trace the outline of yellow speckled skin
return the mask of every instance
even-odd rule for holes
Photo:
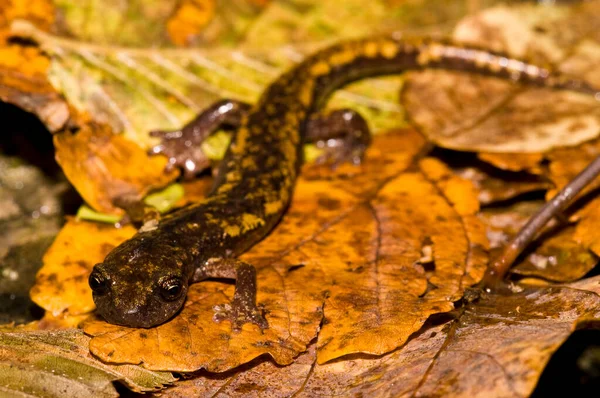
[[[164,301],[156,292],[158,282],[174,275],[188,283],[193,281],[194,272],[210,259],[236,256],[249,248],[266,235],[280,219],[289,203],[302,160],[301,155],[307,120],[317,111],[333,90],[351,81],[370,76],[399,73],[405,70],[435,67],[468,71],[506,77],[541,85],[568,86],[568,82],[550,76],[546,70],[482,50],[420,40],[405,41],[391,37],[378,37],[345,42],[320,51],[281,76],[266,89],[257,104],[244,116],[220,167],[212,192],[205,201],[182,208],[165,217],[155,229],[140,233],[113,250],[97,268],[110,282],[110,294],[93,295],[99,311],[110,322],[134,326],[150,326],[161,323],[173,316],[183,304],[186,295],[174,301]]]

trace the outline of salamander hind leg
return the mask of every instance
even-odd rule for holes
[[[232,100],[221,100],[212,105],[199,114],[195,119],[179,130],[169,131],[156,130],[149,132],[151,136],[160,138],[161,142],[150,150],[150,154],[163,154],[169,158],[168,168],[181,167],[184,171],[184,177],[189,178],[209,167],[209,160],[201,149],[201,144],[221,127],[225,125],[236,127],[240,125],[242,117],[250,109],[251,105],[240,101]]]
[[[213,258],[208,261],[197,269],[193,278],[194,282],[209,278],[218,278],[235,279],[235,290],[232,302],[215,307],[215,311],[214,320],[218,322],[225,320],[231,321],[233,331],[240,331],[244,323],[254,323],[262,329],[268,328],[268,324],[262,312],[256,304],[256,272],[253,266],[240,260],[232,258]]]
[[[340,109],[332,112],[327,115],[314,117],[308,122],[306,136],[306,141],[315,143],[320,148],[324,148],[326,152],[317,159],[317,163],[331,163],[334,167],[344,162],[349,162],[353,164],[360,164],[364,156],[366,150],[371,141],[371,134],[365,119],[358,113],[350,109]]]

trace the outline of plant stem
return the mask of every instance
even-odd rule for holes
[[[488,268],[483,280],[483,285],[486,290],[492,289],[500,284],[508,271],[516,259],[547,223],[551,219],[564,210],[574,197],[600,174],[600,156],[598,156],[580,173],[572,180],[534,215],[505,248],[503,252]]]

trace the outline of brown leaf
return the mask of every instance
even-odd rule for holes
[[[567,339],[578,323],[599,318],[600,278],[595,277],[562,287],[529,288],[513,295],[487,295],[465,306],[453,320],[430,321],[400,349],[382,357],[357,357],[325,364],[316,364],[316,355],[313,349],[301,355],[291,367],[278,367],[267,361],[262,361],[234,372],[218,375],[203,373],[163,392],[165,397],[175,397],[213,395],[218,392],[230,396],[266,395],[275,397],[296,395],[305,396],[362,396],[377,397],[440,396],[449,397],[530,396],[542,371],[553,353]]]
[[[557,190],[563,187],[593,161],[596,157],[600,156],[600,138],[571,148],[560,148],[549,152],[546,156],[550,162],[549,169],[549,177],[555,184]],[[600,179],[596,179],[582,192],[584,194],[600,187]],[[547,195],[552,196],[557,192],[554,190]]]
[[[46,126],[52,132],[57,131],[64,126],[69,117],[70,111],[68,105],[60,95],[51,85],[47,78],[47,73],[50,63],[49,58],[38,48],[9,43],[11,23],[16,19],[27,19],[33,23],[40,29],[48,30],[54,21],[54,5],[48,0],[0,0],[0,100],[10,103],[36,115]]]
[[[545,191],[553,186],[552,184],[526,173],[498,172],[495,170],[490,171],[480,168],[475,165],[474,167],[467,167],[459,169],[454,169],[458,176],[470,180],[478,190],[478,200],[483,205],[488,205],[516,198],[524,194],[539,191]]]
[[[503,164],[496,165],[487,158],[487,154],[468,154],[461,152],[438,148],[431,154],[449,166],[457,176],[470,181],[478,191],[478,200],[481,205],[488,205],[513,199],[521,195],[537,191],[545,191],[553,186],[547,179],[522,170],[518,167],[511,171],[511,165]],[[512,157],[519,158],[521,154],[502,154],[499,158],[508,160]],[[493,158],[497,154],[490,154]]]
[[[581,212],[581,219],[576,226],[574,239],[585,247],[594,252],[596,255],[600,256],[600,238],[598,235],[598,226],[600,222],[600,199],[596,199],[588,204],[586,206]]]
[[[114,204],[115,199],[123,198],[140,200],[151,190],[164,186],[178,176],[178,171],[164,172],[167,162],[166,158],[149,156],[145,151],[135,144],[122,136],[112,134],[108,127],[91,123],[83,123],[80,130],[74,134],[67,131],[54,135],[54,142],[56,150],[56,158],[68,178],[88,204],[98,211],[107,212],[118,212]]]
[[[544,235],[538,238],[539,243],[534,252],[529,254],[512,269],[511,273],[528,276],[532,276],[541,277],[552,281],[563,282],[575,281],[585,275],[597,265],[599,259],[589,249],[590,244],[582,244],[580,239],[576,238],[579,227],[568,226]]]
[[[598,316],[599,297],[593,293],[567,288],[554,288],[535,289],[508,296],[488,296],[466,307],[464,313],[456,320],[446,325],[422,332],[402,349],[378,361],[358,360],[331,365],[330,369],[337,377],[337,383],[324,371],[328,366],[315,369],[310,381],[304,385],[305,391],[314,391],[325,383],[342,387],[325,391],[325,395],[346,394],[359,394],[371,396],[457,396],[526,396],[531,393],[542,370],[552,354],[571,333],[578,319]]]
[[[572,146],[597,137],[600,130],[600,108],[593,96],[564,91],[526,87],[516,87],[509,82],[491,78],[464,75],[457,72],[430,71],[411,74],[403,93],[403,101],[411,119],[427,137],[440,146],[468,151],[533,153],[538,154],[554,147]],[[589,54],[576,47],[592,31],[593,21],[599,12],[592,13],[588,10],[553,9],[536,7],[507,8],[497,7],[485,11],[463,21],[456,27],[454,36],[456,40],[507,53],[511,56],[534,58],[534,62],[549,61],[559,61],[561,56],[566,57],[569,51],[577,54],[581,61],[577,65],[583,65]],[[589,31],[576,29],[568,42],[557,33],[570,26],[573,20],[588,27]],[[579,76],[588,70],[576,70],[573,64],[569,71]]]
[[[405,86],[403,101],[414,123],[431,140],[442,147],[468,151],[526,152],[539,153],[557,146],[575,145],[596,137],[600,128],[600,108],[592,96],[557,90],[536,88],[518,89],[509,82],[497,79],[466,75],[458,72],[437,71],[429,70],[412,76]]]
[[[558,225],[552,222],[524,253],[510,271],[511,273],[525,276],[543,278],[550,281],[565,282],[576,280],[588,273],[598,263],[598,258],[589,251],[589,245],[582,243],[577,234],[577,227],[570,225]],[[509,240],[517,234],[519,230],[539,208],[543,204],[539,202],[521,202],[506,208],[487,209],[483,211],[481,217],[486,225],[492,246],[498,253]]]
[[[247,396],[282,397],[290,397],[301,391],[302,384],[310,377],[311,372],[315,366],[316,351],[313,343],[306,353],[302,354],[290,365],[283,367],[275,365],[272,361],[259,359],[229,372],[216,374],[202,371],[192,379],[178,382],[174,387],[161,392],[161,397],[170,398],[181,398],[205,396],[212,396],[219,394],[230,397]]]
[[[466,261],[465,273],[461,282],[461,288],[467,288],[479,282],[483,276],[487,266],[488,260],[489,242],[485,232],[485,225],[476,215],[479,211],[479,204],[476,199],[479,195],[475,184],[466,179],[457,177],[447,166],[432,158],[426,158],[420,162],[420,167],[429,179],[436,181],[437,186],[462,218],[463,228],[469,242],[469,249]]]
[[[0,39],[0,99],[5,102],[10,103],[36,115],[46,126],[52,132],[58,131],[65,125],[70,115],[70,111],[68,105],[56,90],[51,86],[46,77],[46,71],[49,65],[49,60],[39,49],[32,47],[24,47],[17,45],[3,45]]]
[[[478,154],[478,158],[492,165],[501,169],[515,172],[526,171],[533,174],[542,174],[542,170],[540,167],[540,163],[545,159],[542,153],[492,153],[480,152]]]
[[[273,269],[263,269],[257,279],[258,286],[269,286],[258,292],[257,300],[264,305],[268,312],[269,328],[261,332],[256,326],[247,324],[239,333],[232,333],[229,322],[217,323],[213,320],[214,306],[229,303],[233,296],[233,287],[224,291],[221,284],[210,282],[192,285],[184,308],[179,315],[167,323],[151,329],[133,329],[109,324],[103,321],[88,322],[84,325],[85,332],[94,336],[90,344],[90,351],[106,362],[141,364],[148,369],[171,369],[179,371],[192,371],[202,368],[217,372],[228,370],[264,354],[269,354],[278,364],[287,365],[300,353],[306,350],[308,343],[315,337],[322,315],[320,308],[323,298],[308,291],[303,291],[297,286],[304,286],[319,278],[318,271],[305,269],[292,272],[284,279]]]
[[[214,371],[225,371],[268,352],[278,364],[289,364],[316,335],[322,316],[323,301],[325,319],[317,340],[319,363],[356,352],[383,354],[399,346],[422,325],[430,314],[449,311],[467,286],[481,279],[487,260],[485,249],[487,243],[481,224],[474,216],[478,208],[475,191],[470,183],[456,177],[444,165],[433,159],[421,162],[427,177],[417,171],[404,172],[424,143],[419,135],[407,129],[400,134],[388,134],[376,138],[363,167],[343,166],[334,171],[308,164],[297,185],[292,204],[283,221],[266,239],[241,258],[258,268],[258,301],[265,309],[270,328],[259,334],[256,327],[247,325],[240,334],[231,333],[228,322],[218,325],[213,322],[213,306],[229,302],[233,288],[221,291],[218,284],[201,283],[192,287],[186,306],[179,316],[155,329],[139,330],[110,325],[103,322],[90,322],[84,328],[92,336],[91,351],[104,360],[129,363],[143,363],[147,368],[189,371],[202,367]]]
[[[11,22],[17,19],[26,19],[35,24],[38,28],[46,30],[50,29],[54,21],[55,11],[54,6],[50,0],[0,0],[0,25],[0,38],[9,33],[3,31],[8,28]]]

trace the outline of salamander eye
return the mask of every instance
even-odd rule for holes
[[[105,294],[108,290],[108,280],[98,271],[93,271],[90,276],[88,281],[90,287],[94,293],[100,295]]]
[[[167,279],[160,284],[160,293],[163,298],[168,301],[173,301],[179,298],[183,290],[183,284],[180,279],[176,278]]]

